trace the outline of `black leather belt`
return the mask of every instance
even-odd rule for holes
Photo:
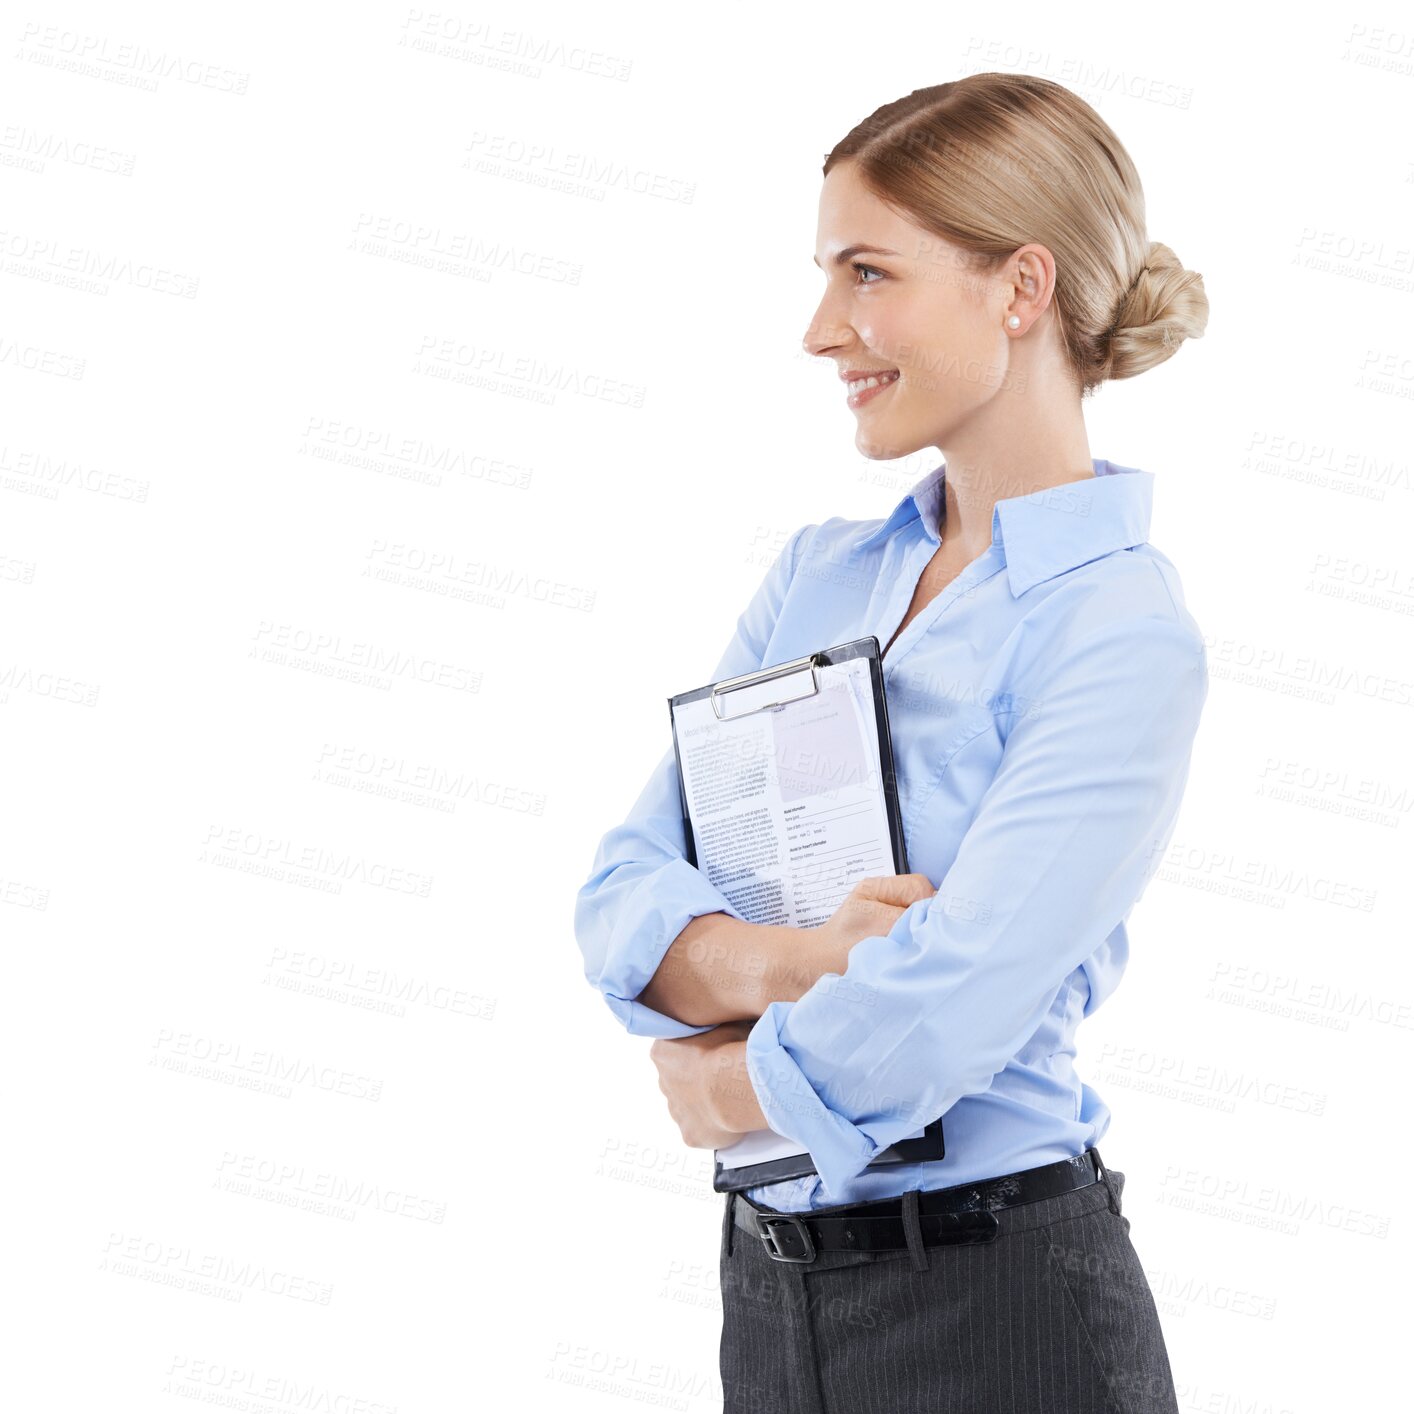
[[[900,1198],[794,1213],[777,1213],[755,1206],[741,1191],[732,1195],[734,1225],[761,1240],[772,1259],[806,1264],[822,1251],[887,1251],[908,1248],[905,1203],[915,1207],[922,1246],[993,1242],[999,1231],[995,1211],[1062,1195],[1105,1180],[1106,1174],[1098,1150],[1092,1148],[1073,1158],[970,1184],[910,1194]]]

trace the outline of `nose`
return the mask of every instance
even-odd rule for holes
[[[831,316],[827,297],[822,299],[802,340],[803,350],[813,356],[830,357],[852,338],[852,331],[848,325]]]

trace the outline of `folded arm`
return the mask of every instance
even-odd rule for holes
[[[818,930],[747,923],[724,912],[695,917],[677,936],[638,999],[640,1004],[687,1024],[702,1027],[732,1021],[757,1019],[772,1001],[795,1001],[839,961],[838,952]]]
[[[1143,618],[1101,626],[1058,650],[1033,688],[1031,710],[1014,714],[999,768],[934,897],[907,908],[890,931],[855,944],[843,976],[827,975],[795,1003],[771,1002],[745,1041],[744,1060],[762,1112],[772,1128],[808,1149],[828,1190],[836,1192],[885,1148],[943,1115],[963,1096],[985,1091],[1041,1024],[1065,979],[1128,915],[1160,859],[1176,820],[1207,684],[1204,644],[1191,628],[1171,618]]]
[[[610,1009],[631,1034],[670,1038],[697,1034],[725,1020],[755,1019],[772,1000],[797,998],[822,973],[809,971],[812,952],[808,931],[749,924],[705,874],[687,862],[679,777],[674,751],[668,748],[625,821],[602,837],[590,877],[577,893],[574,924],[588,979],[601,993]],[[710,678],[714,681],[759,669],[793,577],[802,537],[814,527],[805,525],[790,538],[739,618],[735,634]]]

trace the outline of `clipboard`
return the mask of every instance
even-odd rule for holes
[[[815,927],[832,913],[858,879],[887,872],[909,873],[897,788],[879,643],[870,635],[776,665],[675,695],[668,700],[678,775],[687,862],[702,870],[747,921]],[[797,1142],[768,1128],[715,1153],[713,1188],[723,1193],[817,1173],[809,1152],[790,1152]],[[778,857],[759,870],[716,830],[703,831],[706,806],[743,796],[754,790],[756,800],[778,802],[778,811],[758,805],[755,815],[770,814]],[[836,755],[855,770],[846,780],[789,771],[780,760],[776,745],[818,723],[820,738],[841,748]],[[945,1156],[941,1118],[883,1150],[867,1167],[936,1160]],[[851,854],[823,843],[816,860],[810,835],[851,829],[848,818],[867,817],[873,826],[872,840]],[[704,809],[693,810],[688,781],[698,782]],[[692,737],[691,769],[685,771],[683,734]],[[827,712],[824,694],[843,693]],[[783,840],[799,858],[784,860]]]

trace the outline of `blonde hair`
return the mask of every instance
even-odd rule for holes
[[[1053,301],[1064,349],[1083,398],[1106,380],[1130,378],[1169,359],[1183,340],[1203,335],[1209,308],[1200,274],[1186,269],[1167,245],[1147,240],[1142,186],[1133,163],[1114,133],[1093,108],[1064,86],[1037,76],[987,72],[916,91],[882,107],[854,128],[825,158],[824,175],[842,160],[853,160],[866,187],[911,222],[968,252],[975,272],[995,269],[1020,246],[1035,241],[1049,248],[1056,261]]]

